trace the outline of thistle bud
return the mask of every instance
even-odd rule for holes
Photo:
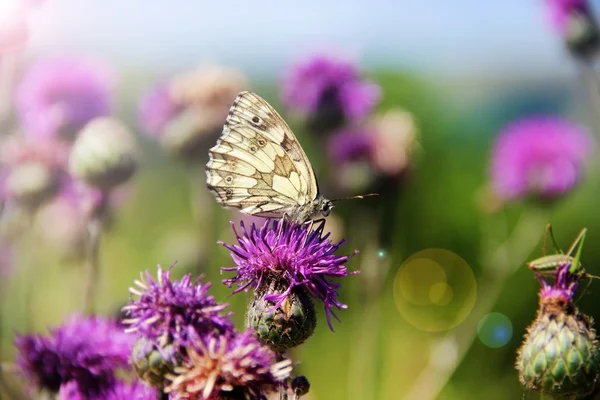
[[[15,201],[27,207],[36,208],[54,195],[58,188],[59,180],[57,174],[50,168],[46,165],[36,162],[30,162],[15,167],[6,178],[6,190]]]
[[[568,273],[569,264],[559,269],[553,287],[542,280],[543,286],[540,293],[540,307],[536,319],[528,329],[524,342],[519,351],[516,366],[522,384],[528,389],[541,392],[553,396],[583,396],[592,392],[598,380],[598,371],[600,355],[595,331],[592,326],[592,319],[579,311],[572,300],[580,277]]]
[[[138,165],[137,146],[131,134],[125,125],[116,119],[102,117],[95,119],[86,125],[75,141],[69,160],[69,165],[71,172],[91,186],[104,190],[108,190],[119,184],[123,183],[131,177]]]
[[[300,397],[305,395],[308,394],[310,388],[310,384],[308,380],[305,376],[297,376],[292,380],[291,385],[292,391],[293,391],[296,398],[300,398]]]
[[[586,3],[582,2],[578,7],[573,7],[571,11],[566,16],[564,32],[566,45],[568,49],[574,56],[584,60],[592,59],[598,52],[600,41],[600,37],[597,23],[593,14]]]
[[[312,335],[316,326],[316,316],[314,306],[310,298],[302,289],[297,287],[293,288],[288,296],[278,305],[269,299],[274,295],[283,293],[288,287],[287,283],[273,279],[263,287],[256,290],[256,294],[249,307],[246,317],[246,326],[254,331],[261,342],[277,352],[282,353],[302,343]]]
[[[223,118],[220,114],[216,114],[210,109],[205,109],[201,107],[190,106],[190,107],[171,120],[166,126],[161,139],[162,146],[173,155],[187,162],[197,161],[199,157],[205,156],[210,142],[209,138],[213,138],[219,134],[222,128]]]
[[[172,372],[176,365],[172,360],[168,360],[166,356],[173,352],[173,345],[168,345],[163,349],[159,349],[148,340],[140,337],[133,347],[131,360],[135,371],[140,378],[152,386],[159,388],[163,388],[166,384],[165,375]]]

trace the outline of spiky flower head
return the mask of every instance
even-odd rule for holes
[[[310,121],[309,125],[317,131],[326,131],[338,128],[346,122],[351,122],[359,120],[367,116],[374,108],[380,98],[380,86],[363,79],[355,62],[339,57],[322,54],[317,54],[301,61],[292,67],[283,80],[281,95],[284,103],[290,110],[294,110],[307,115]]]
[[[128,327],[126,332],[136,332],[143,337],[147,338],[162,347],[172,344],[183,347],[191,345],[189,336],[190,328],[201,336],[209,334],[224,334],[234,330],[233,326],[227,315],[223,317],[222,312],[228,305],[218,304],[213,296],[208,294],[210,283],[203,284],[200,277],[193,283],[190,274],[186,274],[179,280],[171,280],[171,268],[164,270],[158,265],[157,278],[153,278],[149,271],[141,274],[141,278],[130,291],[138,299],[132,298],[129,304],[123,308],[128,317],[124,322]]]
[[[139,121],[145,132],[159,140],[163,148],[182,161],[194,163],[201,161],[220,132],[231,104],[239,92],[247,88],[247,80],[239,70],[217,65],[204,65],[197,68],[177,74],[157,85],[140,103]]]
[[[597,385],[600,359],[600,354],[592,319],[579,311],[572,300],[582,275],[569,271],[569,263],[557,268],[554,283],[550,284],[541,277],[540,306],[536,319],[528,329],[524,342],[519,351],[516,366],[522,384],[528,389],[555,396],[582,396],[590,393]]]
[[[418,147],[417,136],[417,126],[413,115],[409,112],[405,110],[397,108],[376,116],[371,121],[373,136],[370,158],[371,164],[376,171],[387,176],[397,176],[406,170],[409,166],[413,158],[415,151]]]
[[[17,364],[20,370],[34,387],[56,393],[67,383],[73,382],[80,393],[100,394],[113,387],[117,370],[129,368],[129,356],[135,339],[124,333],[122,327],[114,321],[100,317],[83,317],[75,315],[68,319],[62,326],[52,329],[49,336],[39,335],[18,335],[15,341],[17,352]]]
[[[324,222],[314,229],[308,224],[297,224],[282,220],[267,220],[261,228],[252,223],[249,231],[241,221],[239,234],[232,223],[238,244],[231,245],[222,243],[229,251],[236,266],[229,268],[221,268],[225,271],[236,271],[236,277],[222,281],[229,287],[237,283],[239,287],[233,292],[260,288],[262,284],[267,284],[273,279],[278,279],[285,288],[282,292],[269,294],[264,299],[274,303],[274,308],[278,308],[296,287],[318,299],[323,301],[328,323],[332,330],[331,316],[339,320],[332,309],[344,309],[348,307],[338,300],[338,291],[340,284],[332,282],[331,278],[344,277],[358,272],[348,272],[345,264],[351,256],[338,256],[334,253],[346,242],[343,240],[335,244],[328,240],[329,234],[323,235]]]
[[[167,376],[171,383],[165,391],[169,393],[173,399],[216,399],[221,398],[262,399],[270,392],[277,389],[289,376],[292,369],[291,361],[287,359],[279,360],[273,351],[259,342],[250,330],[233,336],[215,336],[195,341],[194,347],[187,350],[189,359],[181,366],[175,368],[175,373]]]
[[[58,57],[39,60],[28,69],[16,90],[16,105],[18,114],[26,134],[39,138],[52,136],[72,140],[81,128],[94,118],[109,115],[111,108],[111,104],[113,76],[110,70],[102,63],[88,59],[73,57]]]
[[[101,117],[93,120],[85,126],[74,143],[69,160],[69,169],[74,176],[82,180],[91,186],[107,191],[122,183],[126,182],[134,173],[138,165],[138,152],[137,145],[129,129],[121,121],[108,117]]]
[[[211,110],[215,113],[220,114],[223,118],[226,116],[231,104],[239,92],[247,88],[248,84],[246,77],[237,69],[218,65],[202,65],[194,69],[178,74],[173,77],[170,84],[170,93],[176,104],[182,104],[186,106],[192,105]]]
[[[586,130],[559,117],[547,115],[525,118],[511,123],[498,135],[492,151],[491,170],[491,178],[494,191],[506,201],[530,196],[543,199],[553,199],[569,193],[580,180],[586,160],[591,154],[594,142]]]

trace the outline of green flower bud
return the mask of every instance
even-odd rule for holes
[[[312,335],[316,326],[316,316],[314,306],[308,295],[301,288],[295,287],[285,300],[274,310],[275,303],[264,298],[268,295],[281,293],[285,291],[288,286],[286,282],[281,282],[274,279],[263,287],[256,290],[256,294],[249,307],[246,317],[246,326],[253,329],[261,342],[271,347],[276,352],[281,353],[302,343]]]
[[[69,161],[69,166],[72,174],[81,179],[90,185],[104,190],[108,190],[119,184],[123,183],[131,177],[137,168],[138,162],[137,148],[135,140],[125,125],[116,119],[105,117],[101,117],[93,120],[82,129],[73,146]]]
[[[33,162],[29,162],[18,166],[13,169],[7,177],[6,186],[7,189],[18,203],[31,208],[36,208],[49,199],[55,194],[58,188],[58,176],[52,169],[43,163]]]
[[[221,132],[223,121],[223,117],[201,107],[190,106],[170,122],[167,125],[161,138],[161,143],[164,148],[176,157],[186,162],[192,162],[200,160],[204,160],[210,143],[212,145],[213,138]]]
[[[172,350],[172,345],[168,345],[163,349],[160,350],[154,345],[146,339],[142,338],[135,343],[132,352],[132,363],[137,374],[140,378],[149,384],[160,389],[166,386],[165,374],[172,373],[176,364],[172,361],[165,359],[164,355],[169,354]]]
[[[590,393],[594,388],[598,379],[598,365],[600,357],[595,331],[592,326],[592,320],[586,315],[581,313],[571,300],[567,301],[550,298],[542,302],[537,318],[529,328],[522,346],[519,351],[516,367],[519,372],[521,383],[528,389],[554,396],[582,396]]]
[[[300,397],[305,395],[308,394],[310,387],[310,383],[306,377],[304,376],[297,376],[292,380],[291,385],[292,391],[293,391],[296,398],[300,398]]]

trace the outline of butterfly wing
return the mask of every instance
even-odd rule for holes
[[[221,136],[214,147],[209,150],[210,159],[206,167],[207,185],[219,203],[227,207],[235,207],[248,214],[266,217],[278,217],[295,208],[313,202],[319,193],[316,178],[310,162],[290,128],[273,107],[256,94],[246,91],[239,94],[231,107]]]

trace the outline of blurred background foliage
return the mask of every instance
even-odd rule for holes
[[[560,245],[566,249],[582,227],[589,229],[582,261],[591,274],[600,274],[595,260],[600,259],[600,215],[597,211],[600,171],[596,154],[577,189],[551,206],[528,202],[512,203],[495,215],[481,211],[482,193],[488,181],[490,149],[497,132],[512,119],[537,113],[556,113],[593,128],[597,113],[589,103],[585,85],[576,73],[576,66],[563,61],[574,69],[568,74],[516,74],[454,78],[433,77],[419,73],[418,69],[375,65],[365,68],[366,75],[380,86],[383,94],[377,112],[399,106],[413,114],[419,133],[419,149],[409,173],[391,196],[341,202],[333,213],[344,223],[345,254],[357,249],[362,251],[348,262],[349,270],[372,268],[382,283],[368,286],[369,275],[364,273],[344,279],[340,299],[350,307],[339,313],[342,323],[334,323],[335,333],[329,332],[319,306],[319,326],[311,339],[292,352],[297,370],[311,380],[310,399],[417,399],[418,385],[434,387],[446,372],[450,374],[448,382],[442,382],[438,399],[503,399],[536,398],[521,388],[514,366],[516,352],[526,328],[536,314],[538,284],[523,262],[541,255],[541,241],[545,224],[552,222]],[[116,315],[128,299],[128,289],[141,271],[178,262],[173,272],[176,277],[188,272],[207,275],[217,299],[230,303],[237,326],[241,327],[249,295],[227,296],[231,291],[222,285],[219,267],[233,265],[227,251],[215,242],[234,240],[229,224],[232,214],[218,206],[206,189],[204,172],[190,173],[189,168],[164,153],[154,142],[140,134],[136,135],[142,148],[142,163],[132,185],[132,192],[117,212],[101,244],[101,264],[97,307],[99,313]],[[444,332],[426,332],[408,324],[398,311],[393,298],[394,278],[407,257],[423,249],[445,248],[461,256],[471,268],[479,285],[473,316],[478,320],[489,311],[505,314],[512,325],[512,336],[505,345],[493,349],[476,338],[461,360],[461,348],[437,345],[463,328],[476,335],[477,323],[468,318],[460,326]],[[84,275],[80,264],[64,261],[47,245],[35,239],[18,241],[20,257],[10,276],[3,276],[1,342],[2,362],[14,360],[13,332],[41,331],[60,322],[64,316],[80,309]],[[336,174],[336,167],[327,162],[317,137],[306,133],[302,125],[285,113],[278,95],[278,73],[268,73],[251,78],[251,89],[264,97],[288,119],[314,166],[324,195],[328,196],[328,183]],[[136,131],[139,96],[156,82],[158,74],[150,68],[126,66],[118,69],[116,114]],[[528,245],[508,247],[505,262],[519,267],[514,274],[480,283],[489,254],[506,239],[526,214],[534,217],[527,230]],[[598,282],[592,281],[578,301],[580,309],[595,318],[600,317]],[[448,351],[447,361],[437,368],[444,373],[422,376],[434,351]],[[190,202],[191,190],[202,191],[200,206],[208,217],[196,224]],[[493,289],[500,295],[489,304],[479,303]],[[373,209],[383,210],[375,225],[369,220]],[[368,247],[374,243],[379,254],[368,259]],[[201,62],[206,55],[198,53],[196,62]],[[190,188],[190,174],[197,188]]]

